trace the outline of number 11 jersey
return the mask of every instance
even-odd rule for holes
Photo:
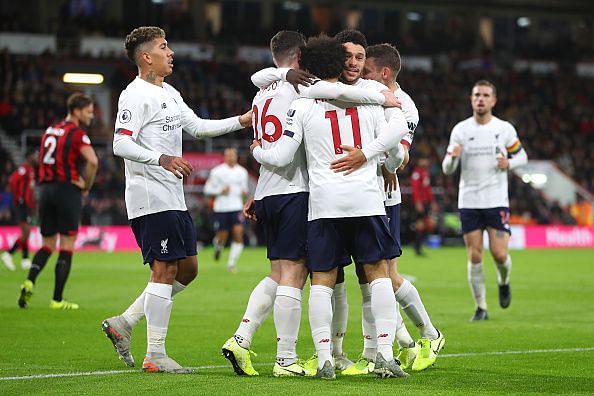
[[[346,145],[363,148],[374,140],[379,131],[387,126],[383,107],[375,105],[360,105],[356,106],[337,101],[327,101],[301,98],[293,102],[288,113],[285,135],[295,140],[305,148],[310,190],[310,200],[308,220],[312,221],[320,218],[336,218],[384,215],[383,193],[378,186],[376,175],[378,162],[377,157],[365,162],[361,168],[348,175],[334,172],[329,166],[332,161],[347,154],[339,146]]]

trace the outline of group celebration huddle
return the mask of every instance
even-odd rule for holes
[[[400,232],[401,193],[396,173],[407,166],[419,114],[414,102],[397,81],[402,62],[398,50],[391,44],[368,45],[365,36],[357,30],[345,30],[332,37],[322,35],[307,39],[296,31],[280,31],[270,39],[274,67],[252,74],[252,81],[258,89],[248,113],[220,120],[202,120],[184,102],[179,92],[163,80],[173,72],[173,53],[160,27],[139,27],[126,37],[126,51],[139,68],[139,75],[120,95],[113,154],[125,159],[127,212],[145,263],[150,265],[151,279],[144,291],[122,314],[104,320],[101,327],[126,365],[135,366],[130,350],[131,331],[143,317],[147,322],[147,351],[142,367],[147,372],[191,373],[193,369],[179,365],[164,349],[174,295],[183,291],[197,275],[196,231],[185,203],[182,180],[192,172],[192,165],[182,157],[182,129],[197,138],[220,136],[251,125],[255,134],[250,153],[261,165],[255,196],[247,201],[242,213],[263,228],[271,272],[254,287],[237,329],[221,348],[237,375],[258,376],[252,362],[251,344],[259,327],[272,312],[278,341],[273,376],[311,376],[332,380],[338,375],[376,375],[383,378],[408,376],[407,371],[422,371],[434,365],[445,343],[445,336],[434,326],[415,286],[398,273],[397,258],[401,255]],[[484,279],[482,272],[482,230],[487,228],[497,268],[501,307],[510,305],[509,275],[512,263],[507,252],[509,229],[503,207],[507,205],[507,174],[500,171],[527,161],[513,126],[490,115],[495,102],[495,87],[483,79],[474,85],[471,97],[474,115],[454,128],[443,166],[445,173],[452,173],[462,162],[461,203],[462,227],[469,254],[469,280],[477,308],[473,320],[487,320]],[[362,351],[356,362],[349,359],[342,349],[349,315],[344,273],[353,265],[362,295]],[[308,277],[311,285],[307,311],[315,352],[309,360],[298,359],[296,351],[302,313],[302,292]],[[489,218],[481,205],[465,206],[471,194],[479,194],[492,184],[501,194],[487,194],[495,214]],[[488,162],[503,151],[505,155],[489,166],[486,185],[467,169],[473,161]],[[463,137],[475,129],[488,127],[475,144],[494,141],[493,150],[475,150]],[[419,331],[412,336],[403,322],[400,308]]]

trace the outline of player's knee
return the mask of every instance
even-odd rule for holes
[[[499,264],[504,264],[507,258],[508,252],[507,254],[507,249],[495,249],[491,251],[494,261]]]
[[[483,252],[482,248],[475,247],[469,249],[469,257],[471,262],[474,263],[480,263],[482,260]]]

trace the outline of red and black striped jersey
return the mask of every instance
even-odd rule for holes
[[[12,194],[13,202],[16,205],[24,203],[27,207],[32,209],[35,205],[34,194],[35,178],[34,169],[28,163],[24,163],[10,175],[9,182],[10,190]]]
[[[39,153],[39,183],[52,182],[69,182],[79,179],[79,171],[78,167],[81,156],[81,148],[91,144],[90,140],[85,131],[70,121],[63,120],[47,129],[42,136]]]

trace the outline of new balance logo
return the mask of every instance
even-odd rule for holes
[[[250,320],[246,318],[245,318],[241,320],[243,321],[241,322],[246,323],[250,323]]]
[[[380,334],[379,333],[378,338],[384,338],[388,337],[388,334],[386,333],[381,333],[383,334]]]
[[[322,339],[318,342],[321,343],[330,343],[331,340],[329,339]]]
[[[161,254],[167,254],[168,252],[168,246],[167,248],[168,241],[168,237],[167,239],[161,240]]]

